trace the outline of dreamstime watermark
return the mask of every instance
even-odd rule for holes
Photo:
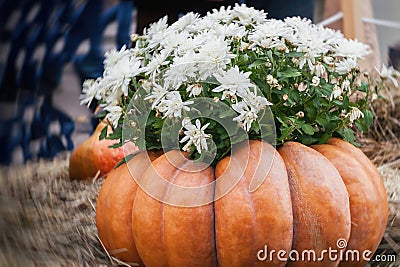
[[[334,262],[339,261],[346,261],[355,262],[364,261],[368,262],[373,261],[385,261],[392,262],[396,261],[396,255],[379,255],[373,256],[373,252],[369,250],[362,251],[346,249],[347,245],[347,241],[341,238],[337,240],[336,244],[336,248],[329,247],[329,248],[317,252],[317,251],[310,249],[300,251],[294,250],[287,251],[285,250],[269,250],[266,244],[263,249],[260,249],[257,253],[257,259],[260,261],[272,261],[276,259],[281,262],[285,262],[289,261],[294,262],[298,261],[313,262],[321,262],[327,260]]]

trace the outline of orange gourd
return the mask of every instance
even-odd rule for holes
[[[110,148],[110,146],[116,143],[116,141],[107,139],[99,140],[101,132],[107,125],[105,122],[100,122],[91,136],[76,148],[71,155],[69,165],[69,175],[71,179],[83,179],[93,177],[99,172],[100,177],[111,171],[114,167],[124,156],[124,151],[133,153],[138,150],[133,143],[129,142],[118,148]],[[109,127],[108,132],[111,132],[111,127]]]
[[[101,189],[97,204],[96,221],[100,238],[111,255],[130,263],[136,263],[142,266],[337,266],[363,266],[365,262],[344,262],[339,259],[333,260],[326,255],[322,261],[312,260],[284,261],[292,250],[298,251],[313,250],[317,257],[330,248],[345,252],[345,247],[339,247],[337,242],[341,240],[348,243],[348,249],[367,250],[375,251],[382,237],[386,224],[388,209],[386,195],[381,179],[375,168],[360,150],[340,139],[331,139],[327,144],[308,147],[296,142],[287,142],[277,150],[266,142],[255,140],[240,145],[231,155],[224,158],[214,168],[210,166],[198,171],[199,165],[184,158],[180,151],[170,151],[158,157],[153,154],[150,161],[146,160],[143,153],[139,154],[126,164],[112,171]],[[170,184],[188,187],[203,186],[215,181],[214,187],[208,187],[199,194],[178,194]],[[157,199],[147,194],[142,185],[151,185],[158,177],[162,177],[169,182],[159,187]],[[204,205],[183,207],[167,204],[170,199],[181,198],[184,203],[195,203],[200,198],[207,200]],[[233,178],[239,178],[230,190],[226,190]],[[140,188],[135,181],[140,181]]]

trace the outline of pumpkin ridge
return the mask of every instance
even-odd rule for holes
[[[223,176],[233,177],[244,170],[244,176],[236,186],[227,194],[215,202],[216,217],[217,245],[220,266],[276,266],[284,266],[274,257],[266,256],[265,260],[258,259],[260,250],[268,246],[268,251],[272,249],[277,251],[281,249],[290,250],[292,241],[292,209],[286,212],[285,207],[291,206],[289,187],[285,165],[279,154],[274,153],[275,149],[270,144],[259,141],[250,142],[250,154],[244,149],[237,149],[233,155],[227,156],[218,163],[216,169],[217,180]],[[258,181],[263,181],[257,190],[250,191],[248,186],[251,180]],[[250,155],[248,165],[243,164]],[[271,168],[266,164],[272,162]],[[216,186],[224,187],[223,183]]]
[[[162,202],[161,209],[161,227],[162,229],[161,234],[161,238],[163,242],[164,251],[166,252],[167,250],[167,248],[165,242],[165,225],[164,221],[165,209],[165,205],[169,205],[165,203],[165,202],[171,190],[171,185],[168,185],[168,187],[166,191]],[[167,182],[174,184],[175,181],[179,174],[180,170],[179,168],[183,168],[187,166],[190,162],[191,161],[185,161],[183,164],[178,167],[172,164],[170,165],[174,166],[174,172],[172,178]],[[168,253],[166,253],[167,256],[167,265],[170,266],[168,257]]]
[[[315,230],[311,236],[313,237],[312,242],[315,245],[320,238],[321,232],[317,231],[320,225],[316,219],[314,212],[310,208],[309,203],[307,200],[306,194],[299,188],[301,188],[298,177],[297,173],[299,172],[298,164],[292,164],[292,162],[288,160],[285,160],[285,165],[287,170],[288,176],[290,195],[292,204],[293,216],[293,232],[292,249],[294,248],[294,244],[297,240],[294,238],[298,235],[296,233],[297,231],[295,226],[299,220],[298,216],[295,216],[295,210],[294,212],[295,205],[292,203],[301,203],[305,204],[305,209],[301,209],[302,214],[302,218],[307,220],[308,230]],[[296,153],[294,150],[292,153]]]
[[[285,162],[289,176],[289,180],[294,213],[294,231],[292,248],[299,252],[312,249],[316,253],[316,257],[322,256],[322,251],[331,248],[335,248],[338,240],[343,239],[348,240],[350,235],[351,227],[350,209],[347,189],[338,171],[330,161],[325,156],[309,147],[293,142],[287,142],[279,151]],[[339,261],[331,261],[326,255],[321,262],[316,263],[312,266],[338,266]],[[294,262],[290,261],[287,266],[310,266],[303,257],[302,260]]]
[[[378,227],[376,226],[387,225],[382,223],[383,218],[379,215],[382,211],[377,212],[377,209],[381,209],[384,204],[380,195],[379,189],[376,185],[378,176],[374,176],[371,169],[360,159],[354,155],[355,151],[347,151],[350,147],[346,148],[340,144],[336,145],[333,139],[331,143],[312,146],[312,148],[325,155],[335,166],[340,173],[348,191],[350,203],[351,219],[351,228],[350,237],[345,250],[352,250],[356,249],[360,251],[364,251],[369,250],[373,252],[375,251],[382,237],[384,226]],[[367,263],[362,260],[358,262],[351,262],[342,261],[339,266],[363,266]],[[345,165],[341,164],[344,160],[348,160]],[[356,175],[353,171],[357,170]],[[355,218],[356,222],[353,221]]]
[[[360,149],[340,139],[336,138],[331,138],[327,143],[337,147],[347,152],[360,163],[360,165],[365,167],[367,172],[370,174],[370,179],[378,193],[382,197],[386,200],[384,204],[386,215],[382,217],[382,225],[386,225],[388,210],[388,204],[387,199],[386,190],[384,186],[382,178],[379,173],[376,167]],[[382,237],[383,235],[385,229],[382,229]]]
[[[298,230],[296,226],[299,220],[298,216],[295,216],[295,209],[294,211],[295,205],[292,203],[305,203],[304,209],[298,210],[302,212],[301,218],[307,220],[308,229],[313,231],[312,235],[312,244],[316,244],[319,239],[321,239],[321,232],[316,230],[321,226],[316,219],[314,212],[310,208],[305,194],[300,188],[300,184],[296,174],[298,168],[296,168],[295,164],[291,164],[291,162],[285,161],[288,175],[289,187],[291,200],[292,204],[293,218],[293,231],[292,250],[295,244]]]
[[[360,163],[360,165],[368,167],[367,170],[372,177],[371,180],[374,184],[376,188],[382,195],[386,196],[386,191],[383,185],[383,182],[379,173],[376,167],[367,157],[360,149],[344,141],[337,138],[332,138],[328,141],[327,145],[331,145],[343,150],[348,153]],[[379,177],[378,181],[374,178]],[[347,149],[347,148],[351,148],[352,149]]]
[[[250,191],[251,185],[254,181],[257,172],[257,168],[249,174],[254,177],[247,179],[246,171],[249,166],[246,166],[246,169],[242,176],[240,180],[244,179],[243,180],[244,184],[243,189],[246,194],[250,209],[252,222],[251,227],[252,225],[252,232],[254,237],[253,242],[253,247],[254,255],[256,255],[258,249],[257,245],[259,242],[259,235],[257,234],[259,229],[258,222],[256,219],[257,215],[256,209],[254,203],[255,200],[253,196],[253,192],[257,191],[257,189],[261,187],[267,177],[264,177],[263,181],[252,191]],[[263,142],[259,142],[252,140],[249,144],[250,148],[248,161],[247,165],[252,165],[252,158],[251,151],[258,153],[253,157],[256,161],[255,164],[258,168],[260,165],[263,152],[262,148],[265,144]],[[256,145],[261,144],[261,148],[250,149],[254,146],[258,146]],[[271,171],[272,167],[272,163],[271,165],[268,172]],[[239,160],[234,156],[235,161]],[[249,180],[247,185],[246,180]]]
[[[243,190],[246,193],[247,201],[250,205],[249,205],[251,216],[252,224],[251,222],[252,234],[254,237],[253,241],[253,245],[254,255],[256,255],[257,250],[258,238],[259,238],[257,234],[258,227],[256,219],[256,212],[252,195],[253,194],[249,191],[249,187],[251,182],[246,186],[246,177],[244,172],[243,175],[240,180],[237,184],[236,187],[243,180],[244,183]],[[235,157],[235,161],[239,161],[236,159]]]
[[[246,189],[244,182],[245,175],[245,171],[243,171],[242,175],[231,189],[222,197],[217,200],[220,201],[224,201],[224,199],[228,197],[228,198],[231,197],[231,194],[235,194],[233,196],[238,195],[234,192],[237,190],[243,191],[242,188]],[[223,177],[223,176],[227,175],[227,170],[229,173],[230,168],[234,168],[233,166],[241,166],[240,161],[236,156],[231,155],[223,159],[228,160],[228,164],[227,165],[231,167],[227,167],[219,176],[219,177]],[[223,255],[224,258],[222,264],[223,266],[227,266],[227,264],[233,264],[234,261],[229,262],[229,259],[228,262],[227,263],[226,255]],[[225,234],[221,237],[222,231],[220,234],[216,233],[216,238],[220,237],[223,241],[227,235]],[[252,223],[252,231],[254,234],[254,226],[253,228],[254,223]],[[221,241],[217,243],[217,239],[216,242],[217,250],[218,252],[218,245]],[[254,216],[250,219],[254,222]],[[237,173],[231,173],[231,175],[235,175]],[[236,261],[234,266],[238,266]],[[216,213],[215,218],[217,221],[217,215]],[[235,252],[240,253],[240,250]],[[221,220],[220,224],[223,221],[220,219],[218,220]],[[226,229],[226,227],[223,227],[223,229]],[[252,241],[254,247],[254,240],[253,242]],[[225,232],[227,230],[222,230]],[[222,248],[225,249],[227,248]]]
[[[215,200],[216,188],[215,184],[217,183],[214,183],[214,188],[212,205],[213,217],[213,234],[214,243],[215,259],[215,266],[217,267],[221,266],[219,264],[219,255],[217,247],[217,241],[216,224],[216,219],[215,204]],[[216,178],[214,171],[214,182]]]

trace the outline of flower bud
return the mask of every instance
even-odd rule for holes
[[[304,116],[304,112],[302,111],[300,111],[296,113],[296,116],[300,118],[303,118]]]

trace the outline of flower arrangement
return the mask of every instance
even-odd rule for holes
[[[169,26],[165,17],[147,28],[143,36],[133,35],[134,47],[108,51],[105,55],[104,76],[94,80],[84,81],[81,104],[90,105],[94,98],[99,101],[103,114],[115,131],[108,138],[119,139],[121,145],[127,141],[133,141],[141,149],[178,149],[186,151],[194,158],[210,158],[215,162],[230,152],[232,145],[247,139],[257,139],[266,138],[278,145],[288,140],[298,141],[304,144],[323,143],[333,136],[338,136],[350,142],[355,143],[354,128],[366,131],[373,121],[373,114],[369,109],[371,101],[377,97],[379,86],[372,86],[368,76],[359,71],[358,61],[370,52],[368,46],[355,40],[346,39],[340,32],[312,24],[310,20],[293,17],[284,20],[268,19],[266,13],[244,5],[232,7],[222,7],[202,17],[194,13],[188,13]],[[395,72],[386,68],[382,73],[382,81],[386,78],[393,79]],[[106,137],[107,133],[103,132],[101,136]]]

